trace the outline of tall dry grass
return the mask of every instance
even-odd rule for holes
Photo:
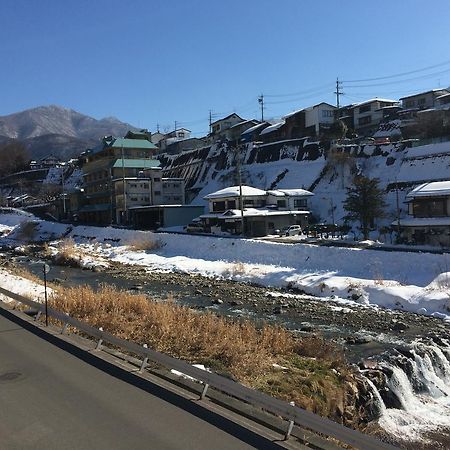
[[[61,290],[51,301],[52,306],[95,327],[103,329],[121,338],[130,340],[192,363],[202,363],[220,373],[227,374],[245,384],[286,400],[295,401],[297,405],[330,417],[338,418],[336,405],[345,401],[345,381],[348,374],[341,352],[335,345],[317,336],[298,338],[282,327],[270,325],[259,327],[248,321],[234,321],[208,313],[199,313],[170,301],[162,302],[151,301],[145,295],[119,291],[109,286],[102,286],[97,292],[86,286]],[[274,363],[285,366],[287,370],[275,368]]]
[[[66,238],[57,243],[57,252],[53,256],[53,262],[59,265],[63,265],[75,267],[79,267],[81,264],[81,260],[82,254],[80,249],[76,245],[72,238]]]
[[[144,237],[140,236],[129,240],[126,244],[131,250],[138,251],[147,251],[158,250],[163,246],[162,241],[158,239],[153,235],[147,235]]]

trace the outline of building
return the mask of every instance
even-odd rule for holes
[[[191,135],[191,131],[185,128],[178,128],[171,132],[164,135],[164,137],[159,140],[158,145],[161,151],[162,152],[166,152],[168,147],[176,143],[181,141],[190,139]]]
[[[398,105],[398,101],[394,100],[374,98],[352,106],[353,116],[353,122],[355,131],[359,134],[365,135],[369,135],[377,129],[384,116],[383,109],[388,106],[393,106]]]
[[[328,130],[335,120],[335,113],[336,107],[330,104],[325,102],[320,103],[315,105],[304,109],[305,117],[305,132],[304,136],[319,136]]]
[[[232,126],[242,122],[247,122],[238,115],[239,114],[233,113],[223,118],[211,123],[210,129],[210,137],[213,142],[226,138],[225,132],[232,127]]]
[[[240,142],[242,133],[251,128],[255,126],[261,124],[256,120],[244,120],[233,125],[229,128],[223,131],[223,136],[229,141],[233,144],[237,144]]]
[[[450,91],[447,89],[432,89],[434,90],[427,91],[420,93],[400,98],[401,104],[404,109],[412,109],[416,108],[417,110],[433,108],[438,106],[439,100],[442,96],[449,95]]]
[[[450,247],[450,181],[428,182],[415,188],[405,197],[408,204],[408,215],[405,219],[400,219],[400,226],[402,231],[402,235],[410,242],[417,244],[424,244],[447,247]],[[393,225],[398,226],[397,220]]]
[[[119,223],[125,219],[125,212],[128,206],[137,202],[143,202],[147,200],[134,200],[137,194],[140,199],[150,195],[150,186],[145,187],[146,182],[149,186],[151,180],[142,177],[143,170],[159,167],[160,163],[153,158],[157,147],[147,139],[123,138],[114,138],[109,136],[104,138],[99,146],[84,153],[82,169],[83,173],[83,188],[82,204],[76,214],[80,221],[99,224]]]
[[[247,186],[232,186],[210,194],[204,197],[208,202],[208,213],[200,216],[203,225],[206,230],[213,233],[219,233],[244,234],[250,237],[264,236],[270,234],[274,234],[276,230],[288,226],[297,224],[303,227],[307,225],[309,212],[307,202],[308,197],[313,196],[311,192],[301,189],[291,189],[266,191]]]

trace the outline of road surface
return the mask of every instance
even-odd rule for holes
[[[30,327],[19,322],[8,313],[0,309],[0,450],[31,449],[97,449],[159,449],[215,449],[281,448],[275,444],[242,427],[203,408],[194,401],[186,399],[126,372],[83,351],[75,349],[69,344],[54,345],[53,338],[47,340],[35,334]]]

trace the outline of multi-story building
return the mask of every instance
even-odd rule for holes
[[[378,98],[374,98],[352,106],[354,129],[360,134],[367,135],[376,130],[384,117],[384,108],[390,106],[394,106],[398,104],[398,101]]]
[[[145,202],[147,188],[143,186],[147,184],[142,176],[144,170],[159,167],[160,163],[153,156],[157,147],[147,139],[131,138],[114,138],[110,136],[104,138],[99,146],[85,152],[83,164],[83,204],[77,214],[81,221],[100,224],[120,223],[124,218],[127,205],[138,201],[134,198],[145,199],[138,202]],[[127,194],[128,188],[133,192],[133,196]],[[150,180],[146,181],[150,189]]]
[[[415,188],[405,197],[408,204],[408,217],[400,219],[400,223],[396,222],[393,224],[401,227],[404,236],[410,241],[416,244],[425,244],[442,246],[446,247],[450,247],[450,181],[438,181],[423,184]]]

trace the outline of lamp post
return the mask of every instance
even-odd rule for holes
[[[47,328],[48,326],[48,305],[47,286],[47,274],[50,270],[50,266],[44,262],[43,266],[44,286],[45,309],[45,321]]]

